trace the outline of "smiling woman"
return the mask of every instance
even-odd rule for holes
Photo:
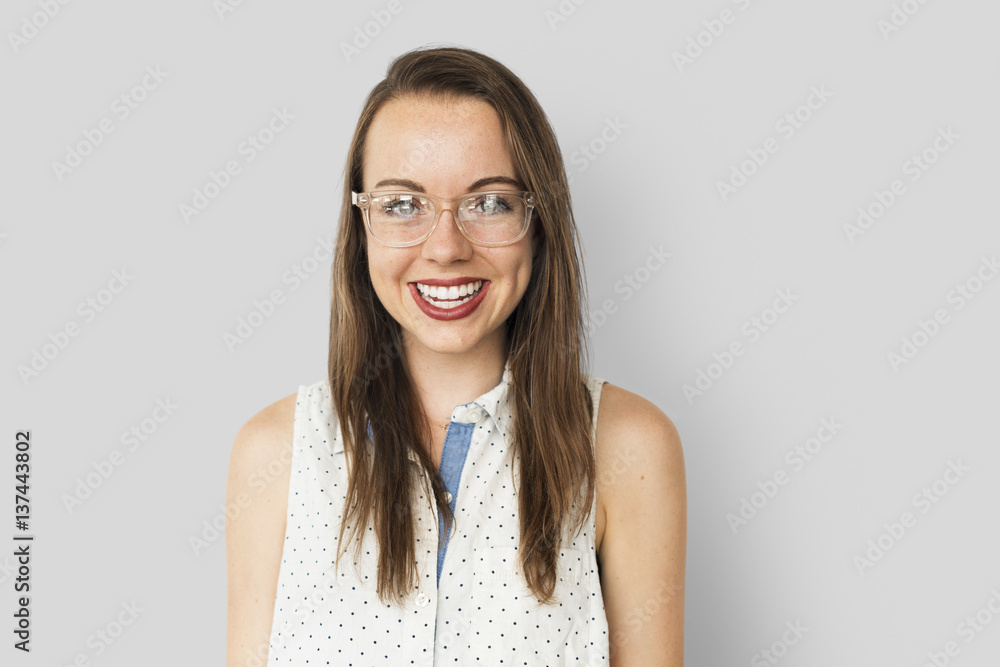
[[[497,113],[488,103],[472,98],[449,99],[425,94],[411,94],[386,102],[372,122],[365,144],[362,182],[373,190],[406,185],[412,193],[390,193],[375,197],[366,208],[368,265],[372,284],[381,304],[408,335],[406,349],[407,359],[423,366],[434,366],[453,375],[454,369],[474,367],[486,357],[503,366],[506,332],[503,325],[522,298],[531,276],[533,248],[537,253],[541,229],[537,223],[532,237],[526,235],[533,207],[521,199],[528,195],[516,178]],[[457,307],[447,299],[458,299],[460,286],[473,285],[474,298]],[[416,145],[426,148],[420,166],[410,165],[405,158]],[[448,414],[453,406],[447,399],[443,404],[429,406],[438,414]],[[448,208],[440,197],[428,197],[428,191],[449,197],[459,206]],[[468,194],[490,187],[507,189],[489,193]],[[482,237],[489,239],[490,247],[482,246]],[[502,201],[507,210],[495,212]]]
[[[683,455],[672,421],[650,402],[586,373],[583,275],[564,164],[554,133],[537,101],[519,78],[494,59],[464,48],[417,49],[396,59],[368,97],[349,150],[334,268],[328,376],[264,409],[243,425],[232,447],[227,497],[249,494],[255,502],[227,527],[229,606],[227,666],[304,664],[308,655],[324,664],[379,664],[682,665],[686,508]],[[249,476],[275,460],[284,462],[282,475],[263,489],[250,489]]]

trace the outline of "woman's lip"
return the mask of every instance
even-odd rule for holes
[[[459,286],[472,283],[479,281],[488,282],[486,279],[479,277],[459,277],[461,278],[445,279],[433,279],[419,280],[409,283],[411,285],[416,285],[417,283],[430,286],[444,286],[448,287],[455,286]]]
[[[471,300],[449,309],[440,308],[425,300],[420,294],[415,283],[408,283],[410,293],[420,309],[428,316],[436,320],[449,321],[463,318],[473,313],[482,301],[489,287],[489,281],[484,281],[479,291]]]

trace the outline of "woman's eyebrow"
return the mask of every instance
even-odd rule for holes
[[[383,179],[374,186],[375,189],[385,186],[400,186],[412,191],[424,193],[425,192],[424,188],[412,180],[406,179]]]
[[[474,192],[480,190],[485,186],[495,184],[505,184],[524,189],[520,182],[515,179],[503,176],[492,176],[476,180],[469,188],[468,192]]]
[[[496,184],[505,184],[520,188],[524,188],[518,180],[509,177],[501,176],[490,176],[478,180],[471,184],[467,191],[472,192],[480,190],[486,186]],[[426,191],[422,186],[414,181],[407,179],[390,178],[379,181],[373,188],[376,189],[386,186],[398,186],[403,187],[411,191],[425,193]]]

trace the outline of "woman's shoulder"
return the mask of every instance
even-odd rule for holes
[[[268,405],[254,414],[239,428],[232,443],[229,461],[227,496],[235,496],[241,493],[250,493],[254,478],[275,461],[289,463],[293,443],[293,433],[299,390]],[[279,476],[278,484],[271,484],[267,490],[276,499],[281,497],[283,490],[274,486],[287,488],[288,465],[281,465],[283,480]],[[253,495],[258,495],[260,489],[254,489]]]
[[[654,403],[639,395],[606,381],[602,387],[598,410],[596,441],[596,453],[599,469],[615,471],[613,475],[601,475],[601,479],[616,489],[627,488],[648,478],[651,471],[664,482],[674,481],[683,476],[683,455],[679,434],[672,420]]]
[[[311,384],[299,386],[298,390],[268,405],[254,414],[240,427],[233,442],[230,458],[230,478],[241,471],[251,474],[262,466],[266,467],[276,459],[284,463],[282,467],[287,469],[293,444],[295,420],[302,410],[301,417],[308,417],[310,412],[326,412],[330,402],[329,378],[324,378]]]
[[[292,430],[299,391],[297,391],[274,402],[255,413],[241,426],[236,435],[232,452],[251,457],[266,451],[281,447],[286,441],[290,445],[292,438]]]
[[[670,438],[677,437],[676,429],[672,421],[657,405],[645,398],[621,387],[604,380],[600,395],[599,412],[599,431],[603,425],[606,433],[614,435],[626,435],[637,432],[646,432],[652,435],[660,435]]]

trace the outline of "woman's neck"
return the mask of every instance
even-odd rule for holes
[[[405,353],[404,361],[413,380],[418,397],[428,417],[439,424],[447,421],[454,407],[471,401],[492,389],[501,381],[506,361],[506,339],[495,339],[491,342],[485,341],[476,349],[459,354],[439,353],[426,348],[404,347]]]

